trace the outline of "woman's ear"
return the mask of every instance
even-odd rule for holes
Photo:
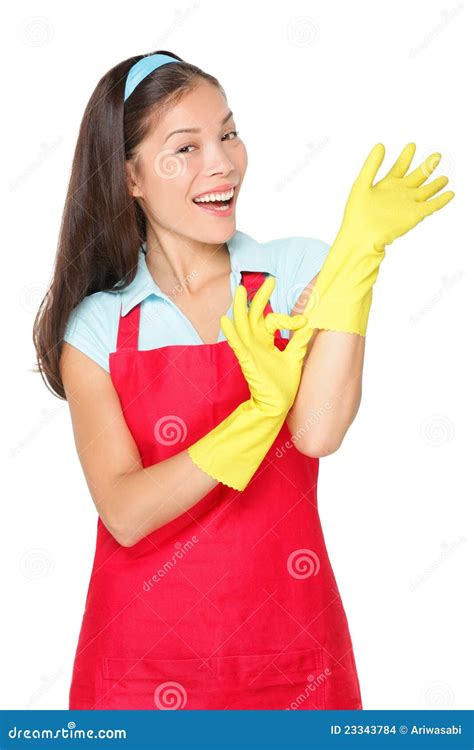
[[[130,196],[136,198],[143,197],[142,193],[139,187],[137,177],[135,165],[129,160],[125,161],[126,173],[127,186]]]

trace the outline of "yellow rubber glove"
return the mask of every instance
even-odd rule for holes
[[[378,275],[380,264],[385,255],[385,246],[414,227],[426,217],[445,206],[455,195],[449,190],[435,198],[431,198],[448,183],[448,177],[442,176],[423,186],[440,161],[442,155],[434,152],[416,169],[406,175],[417,147],[413,142],[406,146],[386,176],[374,185],[373,182],[384,158],[385,148],[380,142],[372,149],[352,187],[345,209],[342,224],[335,240],[318,275],[303,313],[308,316],[308,326],[312,329],[327,329],[359,334],[365,336],[372,298],[372,290]]]
[[[189,455],[196,465],[215,479],[237,490],[244,490],[277,436],[293,403],[300,383],[302,367],[309,337],[306,331],[300,336],[294,335],[283,351],[274,345],[274,334],[277,329],[289,329],[295,331],[306,326],[307,320],[304,315],[291,316],[277,313],[262,314],[275,285],[275,277],[269,276],[257,291],[247,312],[247,294],[244,286],[239,285],[236,290],[233,307],[234,321],[225,316],[220,317],[222,329],[240,364],[243,373],[248,383],[251,397],[240,405],[225,419],[206,435],[188,448]]]

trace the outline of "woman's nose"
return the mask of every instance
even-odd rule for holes
[[[223,146],[215,145],[217,146],[211,146],[206,150],[204,159],[206,170],[218,171],[224,173],[231,172],[234,168],[234,164],[226,152]]]

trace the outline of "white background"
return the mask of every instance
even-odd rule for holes
[[[244,4],[203,1],[114,3],[25,2],[9,11],[2,69],[4,231],[2,264],[4,499],[1,546],[3,587],[1,708],[67,709],[69,683],[94,552],[97,515],[75,451],[67,403],[51,395],[35,373],[31,332],[35,313],[50,280],[72,157],[83,110],[99,78],[121,59],[164,47],[217,76],[224,87],[250,160],[238,207],[237,228],[262,241],[290,235],[312,236],[333,242],[350,187],[372,145],[382,140],[388,150],[381,170],[385,173],[406,143],[416,142],[415,165],[435,150],[444,155],[435,175],[447,174],[456,196],[450,204],[389,247],[377,281],[367,336],[362,405],[339,451],[321,460],[319,487],[320,512],[330,557],[347,612],[365,709],[469,708],[472,704],[472,623],[468,606],[472,587],[469,518],[472,506],[472,300],[471,296],[473,195],[467,165],[472,162],[471,76],[472,12],[467,2],[443,1],[276,2],[268,0]]]

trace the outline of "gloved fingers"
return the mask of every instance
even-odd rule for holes
[[[270,275],[264,281],[255,294],[250,305],[249,314],[249,321],[253,331],[257,330],[259,320],[263,319],[263,312],[274,289],[276,281],[275,277]]]
[[[285,349],[285,352],[289,352],[293,357],[297,358],[299,357],[304,358],[308,344],[314,333],[315,329],[307,325],[296,331],[290,339]]]
[[[234,322],[224,315],[220,320],[222,330],[229,344],[233,350],[240,363],[248,361],[248,352],[236,330]]]
[[[385,148],[382,143],[378,143],[372,148],[356,180],[357,183],[366,188],[371,187],[378,170],[380,167],[384,158],[385,152]]]
[[[449,181],[448,177],[444,176],[441,176],[424,186],[417,188],[414,193],[416,201],[424,201],[430,198],[438,192],[447,185]]]
[[[244,285],[238,285],[236,289],[234,297],[233,312],[235,328],[240,338],[244,342],[248,342],[250,337],[250,329],[247,308],[247,291]]]
[[[402,178],[405,175],[412,161],[416,148],[416,143],[409,143],[404,148],[386,176]]]
[[[436,152],[427,157],[420,166],[407,175],[404,181],[408,187],[416,188],[423,184],[430,176],[439,163],[442,157],[440,153]]]
[[[425,217],[431,214],[445,206],[454,196],[456,194],[452,191],[446,191],[446,192],[441,194],[441,195],[424,202],[423,204],[424,212]]]
[[[295,330],[299,329],[306,325],[308,319],[303,315],[292,315],[294,316],[283,314],[270,312],[264,318],[264,324],[267,332],[273,335],[277,329],[280,330],[282,329]]]

